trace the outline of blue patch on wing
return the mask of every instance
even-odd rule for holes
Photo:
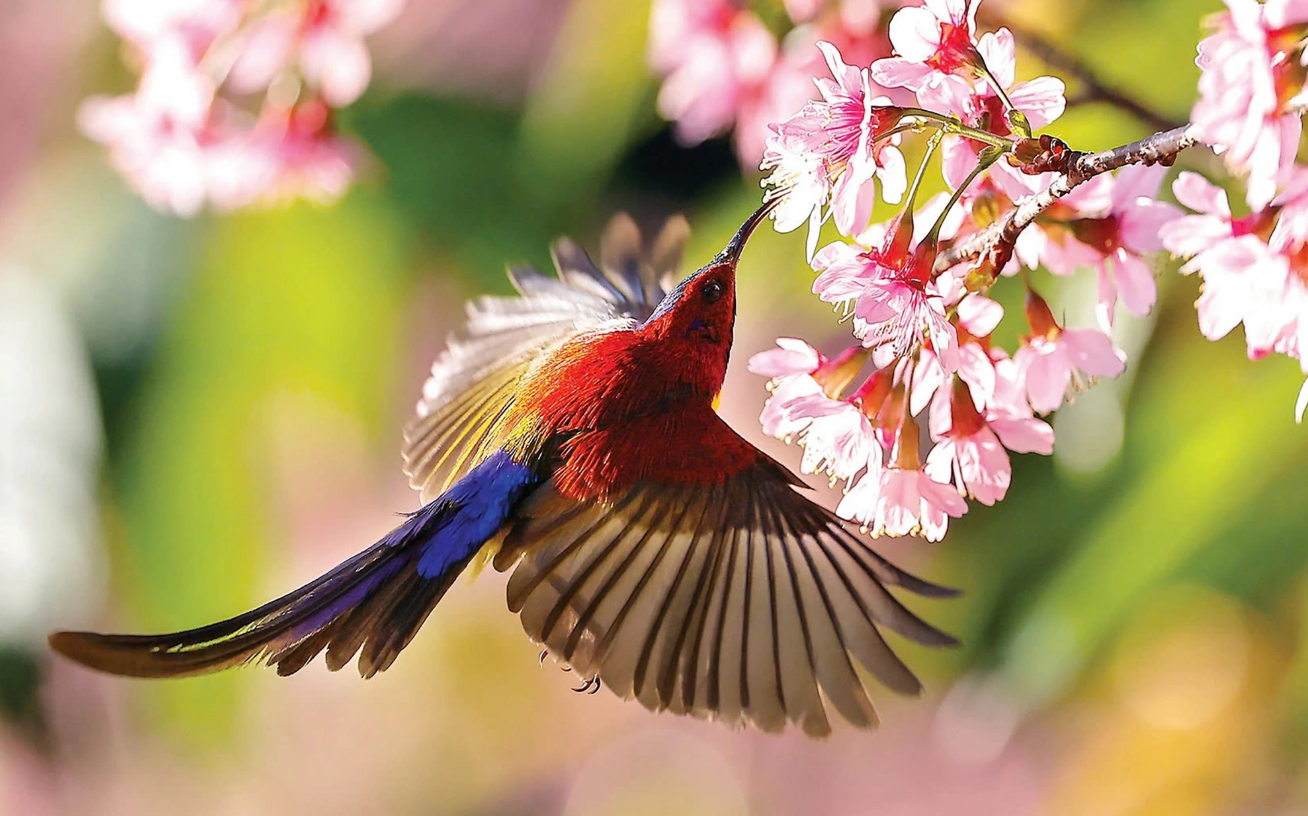
[[[423,578],[437,578],[450,569],[459,567],[496,533],[508,518],[519,499],[539,482],[535,469],[516,461],[506,452],[498,450],[419,512],[442,512],[446,515],[422,550],[417,571]]]

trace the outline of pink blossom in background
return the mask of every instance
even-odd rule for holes
[[[981,61],[975,37],[977,3],[972,0],[924,0],[923,5],[899,9],[890,21],[889,36],[896,55],[871,64],[871,75],[875,81],[886,87],[905,87],[919,92],[931,80],[956,74],[975,75],[979,73]]]
[[[363,39],[396,16],[403,0],[305,0],[270,6],[239,0],[179,0],[167,3],[144,0],[105,0],[104,15],[110,26],[136,48],[143,67],[137,92],[117,98],[94,97],[85,103],[78,117],[82,131],[109,148],[111,160],[124,177],[153,207],[182,216],[196,215],[206,204],[223,213],[255,204],[285,203],[299,197],[325,204],[343,196],[362,162],[363,148],[335,131],[330,109],[354,102],[371,80],[370,60]],[[305,84],[288,103],[285,90],[270,90],[288,75]]]
[[[753,12],[741,8],[728,0],[659,0],[652,5],[648,56],[654,69],[665,77],[657,99],[660,114],[674,122],[676,135],[684,144],[695,144],[730,129],[744,97],[755,92],[769,76],[778,53],[777,40]]]
[[[1214,17],[1216,32],[1200,42],[1196,62],[1202,71],[1199,83],[1200,98],[1191,112],[1193,134],[1223,156],[1231,171],[1248,175],[1247,202],[1256,210],[1271,202],[1283,177],[1293,163],[1300,139],[1301,127],[1299,114],[1290,108],[1303,102],[1304,73],[1295,49],[1305,33],[1304,26],[1308,21],[1308,6],[1296,0],[1270,0],[1264,4],[1252,0],[1227,0],[1228,11]]]
[[[817,44],[834,79],[818,78],[821,99],[806,104],[797,114],[774,127],[760,168],[771,173],[763,183],[772,188],[768,196],[782,196],[772,215],[778,231],[788,232],[808,223],[808,248],[810,259],[815,252],[819,228],[828,215],[832,216],[842,234],[852,234],[866,228],[875,194],[874,179],[881,181],[881,196],[889,203],[899,203],[908,185],[903,157],[892,144],[875,141],[897,124],[902,112],[870,82],[866,70],[847,65],[833,45],[823,42]]]

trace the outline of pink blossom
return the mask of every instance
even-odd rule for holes
[[[148,53],[163,39],[176,39],[183,43],[194,57],[207,50],[219,36],[232,31],[238,26],[250,0],[102,0],[102,16],[113,31],[138,48]]]
[[[836,511],[841,517],[857,521],[874,535],[904,536],[920,534],[929,541],[938,541],[944,538],[949,517],[959,518],[967,512],[967,503],[951,486],[933,479],[924,469],[882,465],[879,449],[869,461],[867,470],[840,502]]]
[[[913,230],[912,214],[906,208],[886,231],[882,245],[875,248],[836,244],[826,247],[814,260],[814,268],[822,272],[813,287],[824,301],[844,304],[855,320],[855,333],[869,348],[882,347],[893,357],[901,357],[920,343],[924,333],[945,370],[952,373],[958,366],[958,334],[946,316],[944,302],[932,279],[932,267],[936,253],[934,241],[925,240],[910,248]]]
[[[200,70],[190,49],[180,38],[160,35],[149,52],[139,89],[133,94],[116,97],[93,97],[84,103],[78,113],[79,128],[89,137],[108,146],[112,163],[152,206],[184,216],[194,215],[204,205],[210,147],[221,138],[221,131],[215,126],[213,112],[215,89],[209,77]]]
[[[1108,334],[1094,329],[1064,329],[1057,324],[1043,299],[1033,292],[1028,292],[1026,311],[1033,331],[1014,357],[1021,381],[1025,387],[1030,406],[1037,412],[1047,413],[1057,409],[1073,386],[1080,390],[1088,386],[1084,377],[1116,377],[1125,369],[1125,354],[1114,347]]]
[[[834,79],[819,78],[816,82],[822,98],[807,103],[798,113],[773,128],[773,136],[769,138],[761,169],[772,171],[764,183],[773,188],[770,196],[784,196],[772,214],[778,231],[789,232],[807,222],[809,258],[813,256],[820,226],[829,213],[843,234],[850,235],[865,228],[871,212],[874,177],[882,182],[881,196],[889,203],[899,203],[907,187],[904,159],[895,146],[875,141],[899,122],[901,111],[868,80],[867,72],[845,64],[835,46],[821,41],[818,46]]]
[[[768,385],[771,395],[765,404],[760,419],[765,434],[790,442],[807,431],[815,418],[833,413],[811,398],[819,398],[844,405],[839,397],[865,363],[868,354],[858,346],[847,349],[833,359],[827,359],[802,340],[794,338],[777,338],[777,348],[753,355],[749,363],[750,372],[770,377]]]
[[[357,171],[364,152],[356,143],[337,134],[331,128],[327,107],[321,102],[309,101],[289,111],[268,111],[253,130],[229,139],[214,150],[209,196],[216,209],[229,212],[253,204],[280,205],[300,198],[319,204],[333,204],[344,195]]]
[[[1302,97],[1304,75],[1296,50],[1304,35],[1303,24],[1308,21],[1308,7],[1296,0],[1270,0],[1264,4],[1252,0],[1227,0],[1228,11],[1214,17],[1217,31],[1200,43],[1197,63],[1202,71],[1199,83],[1200,98],[1192,112],[1192,133],[1219,152],[1233,171],[1248,174],[1248,203],[1257,210],[1270,202],[1285,171],[1293,164],[1301,134],[1300,116],[1290,108]]]
[[[794,415],[807,417],[810,421],[800,434],[799,442],[804,448],[800,471],[807,474],[828,473],[833,481],[850,480],[865,466],[870,455],[880,449],[870,422],[859,407],[849,400],[832,399],[821,393],[795,400],[789,408]]]
[[[1065,111],[1064,82],[1052,77],[1041,77],[1025,82],[1015,83],[1016,60],[1014,38],[1007,28],[981,36],[978,47],[995,80],[1004,88],[1015,108],[1025,116],[1031,128],[1038,130],[1055,121]],[[928,108],[957,115],[966,124],[1005,136],[1012,135],[1003,103],[990,81],[980,76],[938,75],[926,83],[918,92],[919,101]],[[943,167],[946,180],[952,188],[957,188],[975,166],[979,145],[969,140],[952,136],[944,144]],[[1029,181],[1030,177],[1002,162],[993,166],[990,173],[1009,196],[1015,199],[1039,190]]]
[[[877,61],[870,67],[875,82],[887,87],[905,87],[918,91],[932,78],[957,74],[978,74],[982,63],[975,41],[975,19],[977,3],[970,0],[924,0],[924,5],[900,9],[890,21],[889,36],[897,56]]]
[[[932,436],[936,443],[928,456],[925,470],[937,481],[947,482],[952,478],[959,491],[989,506],[1003,499],[1011,481],[1011,461],[1005,448],[1018,452],[1052,453],[1053,431],[1047,423],[1033,417],[1024,400],[1019,404],[992,403],[984,413],[977,410],[970,391],[956,380],[940,430],[933,416]]]
[[[233,67],[229,80],[238,91],[249,93],[267,88],[277,75],[294,64],[304,79],[330,106],[341,107],[354,102],[369,84],[371,77],[371,61],[364,39],[392,21],[402,8],[403,0],[311,0],[302,6],[289,6],[270,14],[253,27],[238,61]]]
[[[978,294],[971,294],[957,304],[957,325],[959,340],[957,375],[969,388],[975,405],[982,409],[993,400],[996,384],[995,368],[984,341],[1002,319],[1004,309],[996,302]],[[948,376],[935,353],[928,349],[923,349],[913,370],[910,403],[910,410],[913,415],[919,414],[945,384]]]
[[[1179,217],[1182,213],[1173,205],[1155,200],[1167,168],[1160,166],[1128,165],[1104,182],[1078,196],[1074,194],[1063,199],[1063,203],[1075,208],[1076,214],[1069,222],[1061,241],[1050,237],[1041,246],[1041,259],[1050,270],[1058,274],[1070,274],[1079,266],[1094,266],[1098,276],[1098,315],[1102,326],[1111,328],[1118,299],[1130,313],[1143,316],[1152,309],[1157,296],[1152,267],[1142,256],[1162,249],[1159,233],[1164,224]]]
[[[1247,334],[1251,355],[1265,353],[1281,332],[1283,320],[1269,317],[1281,314],[1285,304],[1285,290],[1289,273],[1287,261],[1272,250],[1263,236],[1270,232],[1277,215],[1273,210],[1258,211],[1242,218],[1232,217],[1225,192],[1194,172],[1180,173],[1172,190],[1181,203],[1198,212],[1165,224],[1160,232],[1160,240],[1171,253],[1190,259],[1179,270],[1187,275],[1199,271],[1204,281],[1202,293],[1196,304],[1202,333],[1210,340],[1218,340],[1247,319],[1250,327]],[[1288,222],[1283,217],[1277,225]]]
[[[757,353],[750,358],[747,369],[752,373],[772,378],[778,378],[799,375],[809,375],[818,369],[824,360],[821,354],[806,342],[797,338],[783,337],[776,340],[777,348]]]
[[[685,144],[695,144],[731,128],[742,100],[766,80],[778,55],[776,39],[756,15],[727,0],[657,0],[651,8],[649,57],[652,67],[666,78],[658,96],[659,114],[676,123],[675,134]]]

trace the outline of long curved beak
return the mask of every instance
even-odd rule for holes
[[[767,217],[780,201],[780,196],[767,201],[754,212],[741,226],[730,240],[721,254],[720,258],[734,267],[739,260],[746,243],[754,231]]]

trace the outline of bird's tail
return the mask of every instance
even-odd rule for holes
[[[255,661],[275,665],[279,674],[288,675],[299,670],[325,649],[328,669],[338,670],[359,653],[359,673],[367,678],[389,667],[485,541],[492,537],[507,518],[512,507],[534,482],[530,470],[498,452],[441,496],[414,513],[380,541],[305,586],[249,612],[203,627],[164,635],[125,635],[59,631],[48,638],[55,651],[90,668],[118,675],[155,678],[200,675]]]

